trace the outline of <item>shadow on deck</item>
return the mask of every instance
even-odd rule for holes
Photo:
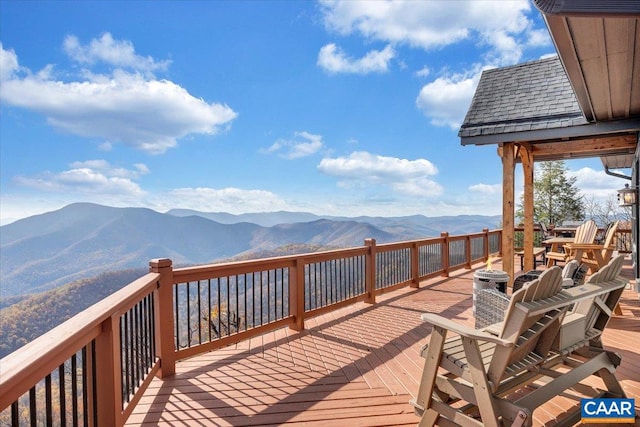
[[[421,283],[420,289],[405,288],[379,297],[375,306],[359,303],[306,321],[306,330],[300,333],[283,328],[236,345],[181,361],[176,365],[176,376],[163,380],[155,379],[129,419],[128,425],[206,426],[211,425],[292,425],[345,426],[417,425],[418,419],[408,402],[418,390],[423,360],[419,355],[421,346],[426,343],[431,328],[420,320],[420,314],[427,311],[439,313],[448,318],[473,326],[472,303],[473,269],[454,273],[448,278],[434,279]],[[640,300],[634,291],[626,289],[621,300],[622,316],[615,316],[608,326],[603,339],[606,348],[620,353],[623,360],[616,373],[629,397],[635,397],[640,404]],[[534,413],[534,425],[550,425],[578,402],[561,396],[547,403]],[[631,270],[628,264],[624,273],[631,279]]]

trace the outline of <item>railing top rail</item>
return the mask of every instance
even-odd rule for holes
[[[368,248],[364,247],[356,247],[354,248],[338,249],[325,251],[275,257],[256,259],[241,261],[202,265],[189,267],[177,268],[173,270],[174,283],[180,283],[237,274],[241,274],[280,268],[293,267],[297,261],[302,261],[306,263],[343,258],[365,254]]]
[[[30,379],[37,381],[47,375],[101,333],[103,322],[110,317],[119,315],[128,310],[156,287],[159,273],[148,273],[118,291],[95,304],[0,360],[0,408],[4,408],[6,404],[10,404],[18,397],[28,390],[19,390],[19,385],[30,383]]]

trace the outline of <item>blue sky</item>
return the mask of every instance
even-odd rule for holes
[[[174,208],[236,213],[285,210],[331,215],[428,216],[501,213],[501,165],[495,147],[461,146],[457,133],[483,69],[535,60],[556,53],[539,13],[529,1],[416,2],[302,1],[117,1],[0,1],[0,220],[2,224],[84,200],[113,206],[143,206],[162,212]],[[625,183],[604,174],[598,158],[566,163],[582,192],[605,200]]]

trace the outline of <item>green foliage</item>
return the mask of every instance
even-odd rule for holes
[[[534,181],[534,222],[548,225],[553,224],[558,225],[567,220],[582,221],[585,217],[585,208],[583,198],[575,184],[577,178],[567,176],[568,169],[563,161],[540,162],[539,167],[536,171]],[[521,222],[524,218],[524,196],[523,194],[517,207],[516,216]]]

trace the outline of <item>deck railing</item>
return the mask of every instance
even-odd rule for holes
[[[367,239],[362,247],[265,259],[173,269],[171,259],[151,260],[149,273],[11,354],[0,361],[0,425],[57,425],[118,426],[123,425],[154,376],[164,377],[174,373],[177,360],[232,344],[283,326],[302,331],[306,319],[359,301],[374,304],[377,295],[405,286],[417,287],[421,281],[471,266],[501,252],[501,230],[457,236],[442,235],[436,238],[378,245],[374,239]]]

